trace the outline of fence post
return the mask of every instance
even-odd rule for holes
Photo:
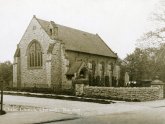
[[[164,97],[164,87],[165,85],[163,81],[159,80],[159,77],[157,76],[154,78],[156,79],[151,82],[151,87],[158,87],[160,89],[159,98],[159,99],[163,99]]]
[[[83,96],[84,94],[84,86],[89,85],[88,82],[88,80],[84,79],[76,79],[75,81],[74,79],[74,83],[75,87],[74,85],[75,89],[75,95],[78,96]]]
[[[0,114],[4,113],[3,112],[3,80],[0,80],[1,90],[1,101]]]

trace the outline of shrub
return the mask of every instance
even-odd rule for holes
[[[105,85],[106,87],[110,87],[110,85],[109,76],[105,76]]]
[[[96,76],[96,86],[101,86],[100,76]]]

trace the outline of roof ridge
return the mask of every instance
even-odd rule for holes
[[[42,28],[49,37],[51,38],[47,32],[44,27],[41,23],[40,20],[43,21],[47,22],[47,21],[40,19],[35,16],[34,17],[38,22],[40,24]]]
[[[68,28],[74,30],[86,33],[92,35],[96,35],[96,34],[85,31],[79,29],[66,26],[61,24],[55,23],[56,25]],[[49,23],[52,21],[45,20],[35,17],[36,19]],[[54,22],[54,21],[53,20],[53,22]]]

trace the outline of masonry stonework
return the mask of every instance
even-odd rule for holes
[[[20,70],[21,72],[20,67],[20,57],[15,57],[13,65],[13,87],[18,87],[18,89],[21,85],[20,82],[21,84],[21,79]],[[17,82],[18,82],[18,83],[17,84]]]
[[[84,90],[83,92],[84,96],[88,97],[103,98],[115,99],[124,100],[129,100],[134,101],[132,100],[139,101],[149,101],[154,100],[163,99],[162,95],[159,94],[162,93],[158,87],[133,87],[135,88],[130,87],[126,88],[128,87],[122,87],[118,88],[114,87],[95,87],[87,86],[83,88]]]
[[[21,81],[22,87],[34,87],[32,86],[36,85],[40,87],[47,87],[48,85],[46,79],[46,62],[47,50],[49,43],[53,42],[46,34],[42,28],[38,23],[37,20],[33,19],[26,31],[20,43],[19,42],[19,47],[21,51],[21,57],[20,55],[21,61]],[[36,40],[41,44],[43,53],[43,63],[44,63],[42,68],[38,69],[32,69],[28,68],[28,64],[27,55],[28,47],[30,43],[34,38]],[[37,29],[33,30],[33,26],[37,27],[35,28]],[[48,42],[45,42],[46,41]]]
[[[48,87],[50,86],[50,82],[53,80],[49,73],[53,73],[49,72],[52,67],[49,62],[46,58],[50,59],[49,58],[50,55],[47,54],[47,50],[49,46],[49,43],[53,43],[56,41],[51,40],[49,37],[42,28],[39,24],[36,19],[33,18],[32,21],[28,27],[18,46],[20,50],[20,56],[21,60],[20,64],[21,72],[21,87],[34,87],[35,85],[39,87]],[[31,69],[28,67],[28,63],[27,56],[28,47],[31,41],[35,39],[41,44],[43,53],[43,67],[38,69]],[[57,54],[53,53],[52,58],[54,59]],[[36,27],[35,30],[33,29],[34,25]],[[53,51],[57,51],[59,50],[55,50]],[[47,69],[46,67],[47,64]],[[58,67],[56,70],[57,71]],[[47,71],[48,73],[46,73]]]
[[[51,79],[52,86],[57,90],[59,90],[63,87],[61,86],[62,80],[62,65],[61,50],[61,43],[59,42],[60,43],[56,43],[52,52],[52,59],[51,63],[52,62],[51,69],[51,73],[52,79],[51,77],[52,81]]]

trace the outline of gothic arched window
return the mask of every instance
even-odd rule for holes
[[[103,78],[105,69],[105,64],[106,63],[102,62],[99,64],[100,76],[102,76]]]
[[[108,64],[107,67],[107,76],[111,77],[112,75],[112,69],[111,64]]]
[[[28,54],[28,61],[29,67],[42,67],[43,64],[42,59],[42,52],[41,45],[36,41],[32,41],[29,47]]]
[[[92,61],[92,75],[95,76],[96,66],[96,65],[95,61]]]

